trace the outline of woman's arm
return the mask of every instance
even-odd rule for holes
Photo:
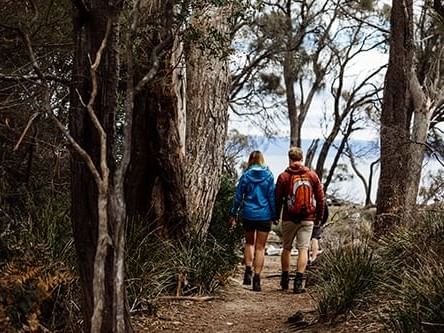
[[[234,217],[235,216],[237,215],[238,211],[244,196],[245,188],[245,179],[244,175],[242,175],[236,188],[235,196],[234,196],[232,206],[229,212],[230,216]]]
[[[269,182],[268,190],[269,188],[268,194],[268,198],[269,202],[273,221],[278,219],[276,212],[276,197],[274,180],[273,176],[272,176]]]

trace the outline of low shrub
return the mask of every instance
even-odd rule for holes
[[[444,295],[444,214],[434,212],[423,215],[415,225],[403,227],[381,239],[378,251],[387,273],[387,278],[384,285],[386,300],[396,305],[389,307],[390,311],[380,321],[386,325],[388,330],[395,332],[444,332],[444,301],[442,295]]]
[[[36,327],[41,331],[46,329],[52,331],[62,329],[67,333],[70,327],[73,332],[78,331],[79,310],[76,305],[78,299],[79,287],[78,282],[75,278],[75,257],[69,220],[67,213],[68,201],[64,196],[48,196],[47,201],[42,201],[37,204],[37,199],[28,194],[27,200],[22,200],[27,208],[19,209],[0,210],[0,231],[0,331],[13,332],[22,330],[31,331]]]
[[[418,268],[423,258],[423,254],[427,252],[427,256],[440,257],[442,258],[444,254],[444,214],[430,213],[426,213],[418,219],[414,225],[400,227],[395,231],[381,238],[378,245],[378,254],[386,264],[386,269],[394,273],[399,277],[399,272],[405,269]]]
[[[183,241],[174,241],[162,240],[153,233],[147,235],[135,248],[128,251],[127,261],[128,283],[128,293],[131,310],[145,308],[149,312],[156,311],[156,300],[161,294],[177,292],[177,280],[180,275],[184,281],[182,288],[178,292],[182,294],[205,294],[214,292],[225,281],[239,261],[238,255],[231,245],[232,241],[225,243],[219,241],[211,234],[205,239],[192,236]]]
[[[70,271],[65,269],[62,264],[55,264],[48,267],[29,265],[25,259],[23,262],[11,263],[5,265],[0,273],[0,330],[3,332],[14,332],[22,330],[35,332],[49,329],[53,330],[67,325],[66,320],[69,316],[59,297],[60,290],[68,287],[74,282],[74,275]]]
[[[127,249],[128,294],[131,309],[152,312],[156,311],[156,299],[161,295],[167,293],[196,294],[205,294],[214,292],[219,286],[223,284],[239,262],[239,254],[243,232],[240,226],[231,229],[228,223],[228,211],[231,204],[235,186],[235,181],[227,174],[223,179],[216,201],[212,220],[209,227],[208,234],[205,238],[197,235],[189,235],[184,241],[171,241],[160,239],[155,232],[149,232],[154,229],[145,223],[130,223],[131,228],[128,230]],[[187,281],[177,290],[179,278]]]
[[[316,290],[317,310],[321,319],[326,320],[334,320],[339,316],[348,314],[352,309],[365,303],[365,299],[369,294],[373,292],[382,273],[380,264],[368,242],[355,242],[345,247],[338,247],[327,250],[319,260],[319,267],[313,277],[316,281]]]
[[[428,332],[432,333],[444,331],[444,269],[442,262],[438,262],[434,259],[425,259],[418,269],[410,269],[406,271],[401,281],[390,286],[390,294],[393,299],[394,306],[388,321],[386,321],[388,329],[393,332],[405,333]]]

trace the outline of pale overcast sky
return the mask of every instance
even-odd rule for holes
[[[322,130],[320,126],[326,111],[332,107],[332,100],[329,90],[316,95],[306,119],[302,131],[303,139],[310,139],[322,137]],[[388,62],[388,54],[383,54],[375,50],[367,52],[356,58],[352,66],[347,73],[349,87],[356,81],[360,79],[370,72]],[[236,128],[242,133],[248,135],[262,135],[263,133],[259,127],[252,126],[250,122],[242,117],[230,114],[229,128]],[[367,139],[372,140],[378,136],[378,128],[369,127],[355,134],[361,139]],[[280,122],[278,129],[278,136],[289,136],[289,128],[288,117],[284,122]],[[381,83],[384,79],[384,73],[381,73],[380,77]]]

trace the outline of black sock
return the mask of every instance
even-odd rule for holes
[[[250,266],[246,266],[245,269],[246,272],[251,273],[252,271],[252,267]]]

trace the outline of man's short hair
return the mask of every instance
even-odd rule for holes
[[[288,152],[289,159],[294,162],[297,161],[302,161],[303,157],[303,151],[301,148],[297,147],[291,147]]]

